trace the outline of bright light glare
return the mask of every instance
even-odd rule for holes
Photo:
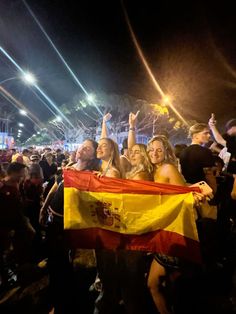
[[[164,104],[168,104],[170,101],[170,97],[168,96],[164,96],[162,99]]]
[[[36,79],[33,74],[32,74],[28,72],[26,72],[25,74],[24,72],[23,79],[27,84],[32,85],[36,83]]]
[[[56,119],[57,122],[61,122],[62,120],[63,119],[59,116],[57,116]]]
[[[26,111],[21,109],[19,112],[21,115],[27,115],[27,112]]]
[[[18,123],[19,128],[20,127],[24,127],[24,124],[22,123]]]
[[[20,129],[18,129],[18,133],[21,133],[23,131]]]
[[[95,99],[94,95],[91,95],[91,94],[87,96],[87,100],[90,102],[93,102]]]
[[[39,130],[37,133],[38,134],[40,134]]]

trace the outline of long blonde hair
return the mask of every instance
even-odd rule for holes
[[[174,150],[172,146],[166,137],[167,136],[161,135],[157,135],[150,139],[147,145],[147,152],[148,154],[151,148],[151,144],[156,141],[161,142],[164,148],[164,158],[163,163],[169,163],[174,165],[177,166],[177,161],[176,157],[174,153]]]
[[[147,154],[146,145],[142,144],[136,144],[133,146],[138,146],[140,150],[140,153],[143,158],[143,159],[142,163],[136,166],[132,167],[130,171],[126,173],[125,177],[128,179],[133,177],[139,173],[142,172],[146,172],[150,175],[152,175],[153,171],[153,167],[151,163]]]
[[[121,173],[120,160],[119,151],[117,143],[112,140],[113,139],[107,138],[102,138],[99,140],[106,140],[109,144],[111,148],[111,156],[108,164],[113,166],[115,168]]]

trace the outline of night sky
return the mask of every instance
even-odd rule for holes
[[[236,105],[236,12],[227,0],[218,5],[215,1],[210,2],[192,1],[185,2],[164,0],[166,1],[157,1],[123,1],[131,24],[154,75],[164,92],[171,96],[174,105],[186,118],[206,122],[211,112],[215,112],[218,121],[221,125],[228,119],[235,117]],[[104,91],[108,93],[127,94],[153,102],[158,102],[160,97],[149,77],[138,55],[129,33],[120,1],[77,1],[61,1],[57,0],[43,1],[26,1],[54,43],[88,92]],[[81,89],[75,83],[35,22],[22,1],[0,0],[0,44],[17,62],[23,69],[27,69],[36,75],[39,85],[56,104],[60,105],[71,100],[75,94],[81,93]],[[37,99],[29,89],[16,79],[5,83],[4,87],[25,104],[40,120],[45,121],[52,115]],[[0,55],[0,81],[17,75],[16,69],[4,56]],[[1,97],[0,106],[7,102]],[[32,125],[28,123],[28,129],[32,130]]]

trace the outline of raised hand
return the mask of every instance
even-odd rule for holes
[[[215,126],[217,121],[215,120],[215,116],[213,112],[211,115],[211,117],[208,122],[208,124],[210,128],[214,126]]]
[[[129,126],[131,127],[135,127],[137,122],[137,118],[140,112],[141,111],[137,111],[136,114],[135,114],[131,112],[129,115]]]
[[[103,118],[103,122],[105,122],[105,123],[109,121],[112,117],[113,116],[109,113],[108,113],[104,115]]]

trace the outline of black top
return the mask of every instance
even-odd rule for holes
[[[192,183],[192,184],[196,183],[200,181],[204,181],[206,180],[203,168],[212,167],[214,166],[214,160],[212,152],[208,148],[200,146],[201,145],[195,144],[190,145],[190,146],[183,150],[180,156],[180,162],[183,176],[188,183]]]
[[[44,181],[45,182],[50,180],[52,176],[56,174],[57,170],[57,165],[54,163],[53,162],[50,166],[46,160],[41,160],[43,161],[40,161],[39,165],[40,165],[43,171]]]
[[[236,155],[236,136],[231,136],[227,134],[224,134],[223,137],[225,139],[226,143],[227,150],[230,154],[231,152],[231,158],[234,157],[235,159]]]
[[[56,157],[56,162],[58,166],[61,166],[62,161],[66,159],[65,155],[63,154],[58,154]]]
[[[25,228],[26,228],[27,222],[26,218],[23,214],[23,205],[20,196],[19,191],[14,187],[6,185],[3,180],[3,182],[0,182],[0,205],[1,203],[0,210],[0,232],[2,228],[9,229],[21,230]]]
[[[51,200],[50,205],[54,211],[60,214],[63,214],[64,200],[64,195],[63,191],[64,187],[64,182],[62,176],[60,176],[57,178],[57,182],[58,186],[57,190],[53,196]]]

